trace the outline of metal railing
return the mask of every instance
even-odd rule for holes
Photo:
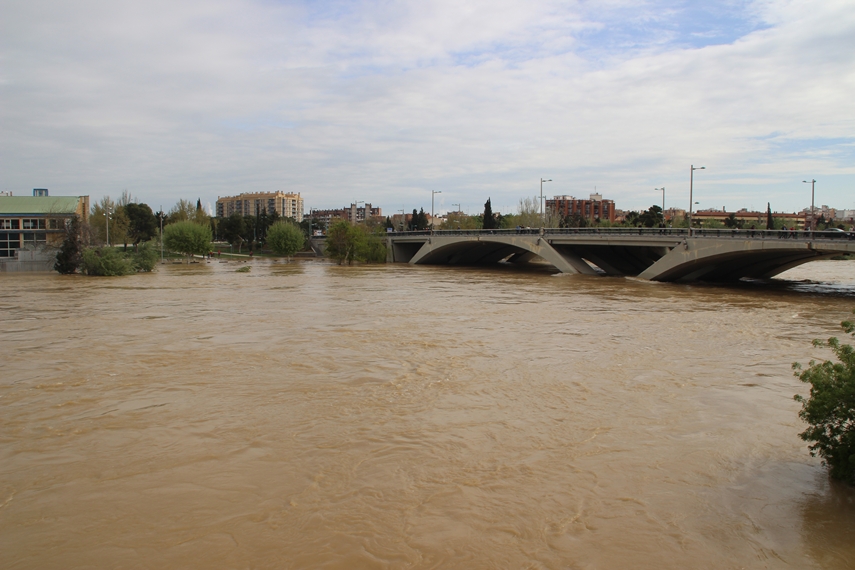
[[[386,233],[390,236],[400,237],[435,236],[473,236],[496,235],[505,236],[522,235],[565,236],[570,235],[591,236],[595,235],[604,237],[619,236],[678,237],[685,238],[690,237],[688,228],[637,228],[627,227],[593,228],[526,228],[475,230],[437,230],[399,231]],[[750,229],[714,229],[694,228],[691,233],[691,238],[709,238],[764,239],[791,239],[808,241],[819,240],[855,240],[855,232],[828,230],[811,231],[807,230],[772,230]]]

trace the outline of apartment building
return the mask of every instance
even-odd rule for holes
[[[615,221],[615,209],[613,200],[603,199],[601,194],[590,194],[589,199],[578,199],[572,196],[554,196],[554,199],[546,199],[546,209],[557,213],[562,217],[573,216],[577,215],[591,221],[600,220]]]
[[[354,224],[363,222],[367,219],[372,218],[378,218],[382,217],[382,209],[378,207],[373,207],[369,202],[360,207],[357,203],[353,203],[348,207],[337,209],[315,209],[311,210],[310,215],[312,219],[317,219],[322,227],[328,227],[332,220],[337,219],[341,219],[349,221]]]
[[[242,193],[238,196],[226,197],[218,197],[216,207],[216,217],[228,217],[235,213],[245,216],[254,216],[265,210],[271,216],[274,212],[280,216],[292,218],[298,222],[303,221],[303,200],[299,193],[287,193],[279,191],[275,192]]]

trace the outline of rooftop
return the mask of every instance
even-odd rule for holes
[[[25,196],[0,196],[0,215],[25,215],[30,214],[34,215],[57,214],[72,214],[76,213],[80,199],[76,196],[33,197]]]

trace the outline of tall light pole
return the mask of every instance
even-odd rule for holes
[[[541,223],[542,227],[544,223],[544,219],[543,196],[543,182],[552,182],[552,179],[544,179],[540,178],[540,189]]]
[[[811,181],[804,180],[803,183],[810,183],[812,188],[811,192],[812,196],[811,201],[811,230],[815,229],[815,215],[814,198],[815,184],[816,180],[812,179]]]
[[[692,218],[693,196],[693,174],[695,170],[704,169],[706,167],[695,167],[691,164],[690,179],[690,196],[689,223],[689,236],[693,235],[692,224]]]
[[[112,208],[108,205],[105,209],[106,231],[106,237],[107,247],[111,246],[110,245],[109,226],[109,216],[112,212]]]
[[[434,223],[434,198],[435,194],[442,193],[441,191],[437,191],[431,190],[432,195],[431,216],[431,222],[430,227],[431,231],[433,231]]]
[[[164,262],[164,255],[163,232],[163,220],[164,216],[163,214],[162,205],[161,205],[159,214],[160,224],[160,230],[161,252],[161,259],[162,265]]]
[[[665,187],[661,187],[663,188],[655,188],[655,190],[663,192],[662,193],[662,208],[663,224],[665,220]]]

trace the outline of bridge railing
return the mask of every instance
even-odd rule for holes
[[[482,229],[434,230],[404,231],[388,232],[389,236],[407,237],[412,236],[472,236],[495,235],[509,236],[516,235],[531,235],[556,236],[573,235],[628,236],[690,237],[688,228],[643,228],[623,227],[595,228],[543,228]],[[774,239],[821,240],[855,240],[855,232],[828,230],[813,231],[807,230],[771,230],[749,229],[718,229],[696,228],[691,231],[691,237],[699,238]]]

